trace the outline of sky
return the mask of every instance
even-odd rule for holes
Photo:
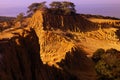
[[[53,1],[69,1],[73,2],[76,6],[77,12],[80,13],[91,14],[95,14],[108,16],[119,17],[120,19],[120,0],[46,0],[47,1],[48,4]],[[46,1],[44,0],[0,0],[0,16],[15,16],[21,12],[25,12],[27,11],[27,7],[32,3],[35,2],[39,2]]]

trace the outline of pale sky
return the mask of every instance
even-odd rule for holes
[[[44,0],[0,0],[0,7],[5,8],[12,7],[25,6],[26,6],[34,2],[39,2],[46,1]],[[76,4],[120,4],[120,0],[46,0],[48,2],[57,1],[70,1]]]
[[[31,3],[35,2],[39,2],[46,1],[44,0],[0,0],[0,15],[13,16],[14,16],[19,13],[22,12],[26,12],[27,8]],[[116,11],[120,11],[120,0],[46,0],[48,2],[46,3],[49,3],[53,1],[70,1],[74,3],[76,5],[77,9],[81,8],[82,11],[82,7],[85,9],[87,10],[85,11],[84,9],[83,11],[88,12],[92,13],[89,11],[91,9],[95,9],[95,8],[98,9],[97,7],[100,6],[98,7],[106,8],[106,7],[110,9],[110,7],[114,10],[114,9],[112,8],[116,7],[116,5],[118,6],[116,10]],[[113,16],[115,16],[115,10],[113,14]],[[97,11],[94,12],[94,10],[93,10],[93,14]],[[117,15],[118,17],[120,16],[118,15]],[[87,9],[88,6],[88,10]]]

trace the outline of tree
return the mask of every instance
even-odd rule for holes
[[[102,53],[101,58],[96,62],[95,67],[96,71],[98,75],[98,79],[101,80],[120,80],[120,51],[118,51],[114,49],[110,49]]]
[[[48,4],[52,7],[50,8],[55,8],[60,9],[62,4],[60,3],[62,2],[55,1],[53,2],[50,4]]]
[[[62,2],[62,9],[64,12],[64,14],[69,14],[76,13],[75,7],[74,3],[66,1]]]
[[[34,13],[38,10],[39,10],[43,11],[47,9],[47,6],[44,4],[46,4],[45,0],[44,2],[38,3],[33,3],[29,6],[28,7],[29,10],[27,11],[28,15],[32,15]]]
[[[24,17],[24,13],[19,13],[17,16],[16,21],[22,22],[22,21]]]
[[[49,3],[50,7],[49,11],[50,9],[50,13],[57,14],[62,14],[61,5],[62,5],[61,2],[55,1],[53,2],[50,4]]]
[[[96,50],[93,54],[92,59],[96,64],[99,60],[101,60],[102,55],[105,53],[105,50],[100,48],[101,49]]]
[[[50,12],[53,12],[55,14],[62,14],[66,15],[70,14],[68,15],[75,13],[76,13],[75,7],[74,3],[66,1],[62,2],[55,1],[51,3],[50,6],[50,10],[53,10]]]
[[[49,9],[46,5],[45,6],[46,2],[37,3],[33,3],[27,8],[30,10],[27,11],[28,15],[29,16],[30,16],[36,12],[38,10],[39,10],[49,13],[47,12],[54,14],[59,14],[66,15],[70,15],[74,13],[75,15],[76,12],[74,3],[66,1],[62,2],[57,1],[53,1],[50,5],[49,3],[50,7]]]

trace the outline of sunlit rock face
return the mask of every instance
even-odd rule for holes
[[[79,32],[80,34],[80,30],[83,30],[83,32],[91,29],[97,29],[97,27],[96,26],[94,27],[93,25],[97,25],[93,23],[82,17],[78,15],[68,16],[59,15],[45,14],[43,12],[37,11],[32,17],[30,21],[29,27],[30,27],[34,28],[39,39],[40,47],[41,60],[43,61],[43,64],[46,64],[50,66],[53,66],[58,69],[66,72],[71,75],[71,74],[77,78],[75,79],[80,79],[85,80],[90,79],[88,80],[93,80],[96,78],[96,74],[94,68],[94,66],[92,62],[86,55],[88,53],[86,53],[77,45],[76,45],[79,40],[76,37],[72,32]],[[61,66],[61,64],[63,64],[64,59],[66,61],[64,65],[65,66]],[[69,66],[75,66],[71,69],[69,69]],[[83,69],[82,66],[85,66],[83,67],[88,69]],[[89,24],[88,26],[85,24],[87,23]],[[78,56],[79,56],[79,58],[75,58]],[[72,65],[75,63],[77,65]],[[83,27],[86,26],[87,26],[86,28]],[[70,23],[68,22],[71,21]],[[86,64],[81,64],[84,63]],[[84,28],[84,30],[82,29]],[[69,58],[68,56],[69,54]],[[70,63],[69,61],[70,59]],[[90,68],[87,68],[88,67]]]
[[[37,11],[31,18],[25,18],[21,25],[18,25],[16,22],[14,25],[15,27],[5,29],[0,32],[0,80],[53,80],[96,80],[96,73],[94,69],[94,64],[90,58],[95,50],[101,48],[105,49],[114,48],[119,50],[119,40],[120,34],[119,25],[119,20],[111,20],[90,18],[76,14],[77,15],[55,15],[47,13],[45,13],[41,11]],[[24,26],[22,26],[23,24],[24,22]]]
[[[106,49],[113,48],[120,49],[119,46],[119,37],[120,32],[119,27],[119,23],[118,19],[116,24],[116,20],[112,21],[113,20],[109,20],[90,18],[88,19],[87,17],[79,15],[80,14],[72,15],[55,15],[47,13],[45,13],[41,11],[37,11],[31,18],[24,19],[24,23],[25,27],[21,25],[15,24],[15,27],[9,28],[7,30],[3,30],[0,34],[0,79],[5,80],[58,80],[96,80],[96,73],[94,69],[94,64],[91,59],[90,57],[91,57],[94,51],[100,48]],[[117,26],[113,26],[113,24],[115,25]]]

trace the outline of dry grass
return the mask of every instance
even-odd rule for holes
[[[111,23],[111,22],[115,23],[116,22],[120,22],[120,20],[107,19],[104,19],[92,18],[87,19],[93,22],[102,23]]]
[[[100,48],[107,49],[114,48],[120,50],[120,46],[119,48],[120,43],[117,35],[116,34],[116,30],[118,29],[114,28],[110,28],[106,29],[99,29],[95,31],[87,32],[83,33],[82,31],[81,33],[75,32],[71,32],[71,33],[74,37],[74,44],[80,47],[85,50],[88,54],[88,56],[92,56],[93,52],[94,52],[98,49]]]

